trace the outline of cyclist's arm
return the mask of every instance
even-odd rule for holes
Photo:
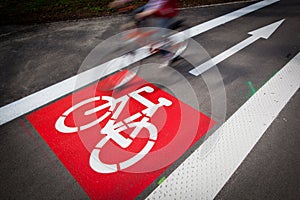
[[[154,1],[150,1],[146,4],[148,5],[146,10],[138,14],[137,14],[135,18],[138,20],[140,20],[147,17],[152,15],[159,11],[168,1],[169,0],[156,0]]]
[[[153,14],[159,10],[157,9],[150,9],[152,10],[147,10],[140,13],[136,14],[135,18],[138,20],[140,20],[149,16]]]

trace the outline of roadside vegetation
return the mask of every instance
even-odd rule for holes
[[[20,0],[0,0],[0,25],[17,24],[26,24],[41,23],[57,21],[70,20],[111,15],[111,14],[117,12],[114,10],[109,8],[108,5],[112,0]],[[181,7],[187,7],[220,3],[238,1],[236,0],[179,0]],[[131,5],[138,6],[143,4],[148,1],[142,0],[134,0],[127,5]]]

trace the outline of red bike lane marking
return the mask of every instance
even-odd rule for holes
[[[138,77],[135,78],[127,85],[139,83],[138,88],[145,86],[149,86],[155,90],[151,93],[142,93],[140,94],[152,102],[157,103],[159,98],[163,97],[171,101],[172,105],[168,107],[160,107],[155,114],[151,117],[150,122],[155,125],[158,131],[158,135],[154,145],[148,154],[135,164],[123,170],[112,173],[99,173],[92,169],[89,163],[91,153],[99,141],[106,136],[99,133],[109,119],[104,120],[95,126],[89,128],[75,133],[62,133],[56,130],[55,125],[58,118],[67,110],[76,104],[92,97],[112,96],[112,92],[104,92],[98,89],[100,85],[106,83],[109,79],[104,79],[75,93],[57,101],[26,116],[27,118],[61,161],[85,191],[91,199],[134,199],[156,179],[175,161],[190,147],[202,137],[215,123],[210,118],[199,112],[162,90]],[[109,140],[100,155],[103,162],[110,164],[115,163],[119,163],[132,157],[144,147],[148,140],[148,131],[142,130],[130,146],[124,149],[120,148],[114,141]],[[87,110],[91,109],[104,102],[100,101],[87,105],[83,106],[65,119],[65,123],[70,126],[75,125],[79,126],[87,123],[102,115],[106,111],[99,111],[95,115],[85,116],[83,113]],[[119,121],[126,118],[131,115],[145,109],[145,106],[134,100],[130,99],[124,112],[118,117]],[[115,98],[121,97],[137,89],[136,88],[128,87],[113,94]],[[130,134],[131,129],[122,132],[123,137]]]

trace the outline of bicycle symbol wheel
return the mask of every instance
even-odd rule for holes
[[[87,99],[73,106],[63,113],[58,119],[55,124],[55,129],[63,133],[74,133],[80,131],[85,130],[100,123],[110,115],[114,109],[116,105],[114,99],[114,98],[107,96],[98,97],[95,97]],[[99,118],[87,124],[79,126],[70,126],[66,125],[65,121],[68,116],[73,112],[79,108],[85,105],[94,102],[99,101],[102,100],[107,101],[107,102],[97,107],[87,111],[83,114],[86,116],[93,114],[101,110],[109,108],[107,109],[109,110],[105,113]]]
[[[139,122],[133,122],[126,125],[130,128],[134,128],[133,133],[138,134],[138,132],[140,132],[142,128],[146,128],[148,130],[149,134],[149,138],[146,145],[145,145],[141,151],[140,151],[135,155],[129,159],[119,163],[111,164],[107,164],[103,162],[100,158],[100,154],[101,150],[107,142],[111,139],[108,135],[101,140],[100,141],[95,147],[91,153],[89,163],[92,169],[97,172],[100,173],[112,173],[116,172],[120,170],[123,170],[135,164],[147,155],[147,153],[151,150],[154,145],[157,138],[157,131],[156,127],[152,124],[148,122],[148,118],[142,118],[144,119]],[[114,130],[115,134],[117,135],[119,131],[128,129],[126,128],[128,127],[124,126],[118,129]],[[131,145],[132,139],[128,138],[125,140],[129,142],[125,143],[122,144],[126,144],[121,148]]]

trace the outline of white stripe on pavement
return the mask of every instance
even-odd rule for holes
[[[247,14],[255,11],[262,8],[272,4],[281,0],[265,0],[240,9],[209,21],[196,26],[191,28],[184,31],[183,30],[184,35],[186,35],[189,37],[193,37],[198,35],[209,30],[218,26],[224,24],[241,17]]]
[[[231,56],[248,46],[252,44],[254,42],[261,38],[268,39],[276,30],[281,24],[284,20],[284,19],[269,25],[265,26],[254,31],[247,33],[253,36],[246,39],[234,46],[230,48],[211,59],[203,63],[199,66],[189,71],[192,75],[197,76],[198,76],[221,62]]]
[[[96,67],[92,69],[72,77],[47,88],[16,101],[0,108],[0,125],[1,125],[36,109],[72,92],[93,82],[109,74],[102,71],[107,71],[107,67],[111,62],[115,62],[116,60],[113,60]],[[182,32],[180,35],[183,33],[189,37],[193,37],[218,26],[224,24],[240,17],[247,14],[279,1],[280,0],[265,0],[243,8],[225,15],[196,26]],[[150,54],[146,53],[145,55],[143,49],[140,49],[141,55],[140,60]],[[80,84],[75,80],[81,79]],[[123,59],[118,57],[117,61],[121,61],[119,59]],[[114,71],[110,71],[111,74]],[[100,77],[99,75],[103,75]]]
[[[218,193],[249,153],[254,146],[297,90],[300,88],[300,52],[294,58],[273,77],[260,89],[241,107],[206,141],[193,153],[157,188],[149,195],[147,199],[160,199],[159,197],[166,199],[213,199]],[[210,150],[206,155],[203,150],[209,148],[212,144],[212,140],[216,141],[216,136],[218,140]]]

